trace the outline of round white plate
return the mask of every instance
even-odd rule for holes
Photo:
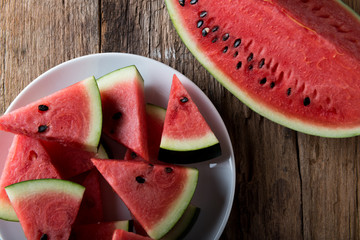
[[[194,205],[200,207],[201,211],[197,221],[185,239],[204,239],[209,240],[218,239],[221,235],[227,222],[232,206],[235,188],[235,166],[233,150],[227,130],[218,112],[206,95],[191,81],[182,74],[166,65],[151,59],[135,55],[119,53],[103,53],[84,56],[63,63],[51,69],[40,76],[25,88],[10,105],[7,112],[15,109],[93,75],[97,78],[119,68],[131,65],[135,65],[144,78],[146,101],[166,108],[171,85],[173,74],[177,75],[189,93],[220,142],[223,153],[220,157],[200,163],[188,165],[199,169],[199,182],[192,201]],[[104,199],[106,203],[105,214],[107,220],[123,220],[129,218],[129,213],[120,200],[113,196],[110,188],[105,185]],[[23,232],[19,223],[9,222],[0,220],[0,239],[4,240],[13,239],[25,239]],[[0,169],[2,169],[13,137],[11,133],[0,132]]]

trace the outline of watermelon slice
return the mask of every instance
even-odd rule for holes
[[[20,135],[15,135],[6,160],[5,166],[2,173],[0,181],[0,218],[9,221],[19,221],[14,210],[5,191],[6,186],[19,182],[27,180],[45,178],[60,178],[60,175],[51,162],[50,157],[39,140]]]
[[[174,75],[169,98],[160,147],[159,160],[171,163],[192,163],[207,160],[221,155],[221,148],[218,140],[198,109],[196,105],[192,100],[190,96],[179,80],[176,75]]]
[[[152,238],[147,237],[139,235],[139,234],[134,233],[125,231],[126,230],[119,229],[117,230],[115,230],[113,236],[112,240],[151,240]]]
[[[96,152],[100,139],[102,124],[102,119],[101,100],[98,88],[95,79],[91,77],[52,94],[48,96],[15,110],[0,117],[0,130],[8,131],[13,133],[20,134],[39,139],[59,142],[63,144],[75,147],[79,147],[85,150]]]
[[[18,217],[27,239],[32,240],[47,239],[68,240],[71,231],[71,227],[76,217],[85,188],[80,185],[69,181],[57,179],[39,179],[37,180],[30,180],[13,184],[5,188],[6,191]]]
[[[183,214],[189,203],[194,193],[197,184],[198,176],[198,170],[193,168],[189,168],[173,165],[150,164],[144,161],[126,160],[105,160],[93,159],[93,163],[123,201],[133,215],[151,238],[158,239],[162,237],[173,227]]]
[[[233,94],[256,112],[278,123],[301,132],[328,137],[347,137],[360,134],[360,44],[360,17],[340,0],[293,1],[287,0],[256,1],[252,0],[222,1],[199,1],[165,0],[172,21],[183,42],[206,69]]]
[[[146,126],[144,91],[144,81],[135,66],[130,66],[112,72],[102,77],[97,80],[100,91],[103,110],[103,117],[104,125],[103,129],[104,133],[133,151],[147,161],[149,158],[147,145]]]
[[[88,240],[92,239],[99,240],[111,240],[115,230],[117,229],[121,229],[127,231],[129,231],[130,221],[126,220],[122,221],[101,222],[92,224],[75,225],[72,230],[69,240]]]
[[[68,147],[56,142],[46,141],[42,141],[42,143],[49,154],[51,158],[51,161],[63,179],[68,179],[87,171],[94,167],[90,159],[94,157],[107,159],[108,155],[102,145],[99,146],[97,153],[85,151],[78,148]]]
[[[158,155],[159,151],[162,132],[166,113],[166,109],[152,104],[146,103],[146,113],[147,131],[147,135],[148,139],[147,142],[148,146],[149,158],[150,162],[154,162],[158,161]],[[124,160],[136,159],[138,156],[134,152],[129,149],[125,154]]]

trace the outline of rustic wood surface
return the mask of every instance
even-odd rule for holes
[[[20,91],[39,75],[54,66],[67,60],[84,55],[101,52],[124,52],[142,55],[162,62],[178,70],[191,79],[208,95],[222,116],[230,134],[235,151],[237,176],[234,204],[229,220],[221,239],[360,239],[359,211],[360,199],[359,187],[360,175],[359,137],[344,139],[328,139],[306,135],[293,131],[271,122],[248,109],[220,85],[194,58],[181,41],[171,24],[163,0],[89,0],[85,1],[69,0],[50,0],[46,1],[28,0],[15,1],[0,0],[0,113],[3,113]],[[360,0],[343,0],[351,7],[360,14]]]

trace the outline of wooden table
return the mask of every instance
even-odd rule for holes
[[[359,137],[344,139],[328,139],[306,135],[288,129],[261,117],[242,104],[219,84],[194,58],[181,41],[174,29],[162,0],[92,0],[82,1],[74,0],[20,1],[0,0],[0,113],[3,113],[20,91],[39,75],[54,66],[67,60],[84,55],[101,52],[124,52],[142,55],[162,62],[178,70],[191,79],[208,95],[222,116],[229,131],[235,152],[237,173],[236,190],[233,208],[226,228],[221,239],[360,239],[360,189],[360,156]],[[353,8],[360,14],[360,0],[343,0]]]

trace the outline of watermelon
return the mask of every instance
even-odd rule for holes
[[[93,168],[94,167],[90,159],[93,157],[102,158],[109,158],[105,150],[101,144],[99,147],[97,153],[85,151],[85,150],[78,148],[69,147],[59,143],[51,141],[42,141],[42,143],[49,154],[51,158],[51,161],[63,179],[68,179],[85,172]]]
[[[17,183],[7,186],[5,189],[18,217],[27,239],[30,240],[49,239],[66,240],[70,237],[71,227],[77,214],[85,188],[78,184],[69,181],[57,179],[39,179],[37,180],[30,180]]]
[[[146,106],[146,111],[147,133],[147,140],[149,156],[149,161],[151,162],[155,162],[158,160],[158,156],[161,138],[163,127],[164,122],[166,113],[166,109],[149,103],[147,103]],[[124,160],[125,159],[134,159],[138,157],[134,152],[129,149],[125,154]]]
[[[221,155],[221,148],[218,140],[202,115],[193,100],[176,75],[174,75],[171,87],[168,103],[160,146],[159,156],[159,160],[171,163],[192,163],[207,160]]]
[[[93,163],[99,171],[120,197],[133,215],[152,239],[160,239],[173,227],[183,214],[193,196],[197,184],[198,176],[198,169],[190,168],[168,164],[150,164],[144,161],[130,160],[107,160],[93,159]]]
[[[129,230],[129,227],[131,222],[129,220],[125,220],[123,221],[100,222],[96,223],[90,224],[75,225],[72,230],[69,240],[88,240],[92,239],[101,240],[111,240],[115,230],[117,229],[121,229],[127,231]]]
[[[20,135],[15,135],[12,142],[0,180],[0,218],[9,221],[19,221],[14,210],[5,191],[6,186],[19,182],[27,180],[45,178],[61,178],[58,172],[52,164],[50,157],[39,140]]]
[[[182,40],[197,59],[221,84],[252,109],[267,118],[292,129],[310,134],[328,137],[349,137],[360,134],[360,22],[360,17],[339,0],[318,0],[314,1],[304,0],[273,0],[269,1],[249,0],[221,1],[205,1],[165,0],[168,11],[174,25]]]
[[[139,234],[134,233],[125,231],[126,230],[119,229],[117,230],[115,230],[113,236],[112,240],[151,240],[152,238],[147,237],[139,235]]]
[[[13,133],[20,134],[39,139],[59,142],[65,145],[81,148],[88,151],[97,152],[97,148],[99,143],[102,125],[102,117],[101,100],[96,81],[93,76],[52,94],[6,114],[0,117],[0,130],[8,131]]]
[[[107,135],[133,151],[147,161],[149,158],[147,144],[146,126],[146,124],[144,90],[144,81],[140,74],[135,66],[131,66],[116,70],[102,77],[97,80],[101,96],[103,112],[103,122],[104,120],[103,132]]]

